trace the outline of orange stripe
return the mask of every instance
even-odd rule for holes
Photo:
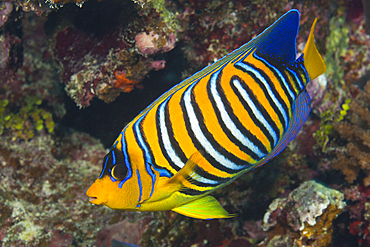
[[[283,126],[279,119],[279,118],[276,112],[275,112],[263,91],[260,87],[258,83],[254,81],[254,79],[246,73],[240,70],[236,69],[235,69],[233,74],[239,76],[248,86],[252,91],[253,93],[256,98],[265,109],[270,116],[272,120],[276,123],[277,126],[280,131],[280,137],[278,138],[281,138],[283,131]],[[230,74],[225,76],[230,76],[231,78]]]
[[[141,149],[136,141],[134,134],[133,126],[133,122],[132,121],[126,129],[125,134],[125,138],[127,142],[127,147],[128,153],[130,160],[130,164],[133,172],[137,177],[136,171],[139,170],[141,183],[142,187],[142,191],[141,202],[149,198],[152,190],[152,179],[151,177],[146,170],[145,164],[144,155]]]
[[[169,104],[169,110],[170,120],[173,125],[172,125],[175,138],[179,144],[180,147],[183,151],[186,157],[188,158],[197,151],[198,151],[195,147],[186,129],[185,122],[183,118],[183,112],[180,105],[181,96],[186,89],[185,88],[180,90],[170,99]],[[205,161],[198,165],[203,169],[209,173],[216,176],[221,177],[234,177],[226,172],[221,171],[214,167],[205,159],[203,160]],[[199,86],[196,84],[195,88]],[[205,79],[209,78],[209,75]],[[207,97],[204,94],[203,97]]]
[[[287,75],[290,85],[292,86],[295,93],[297,95],[300,93],[298,88],[297,88],[295,83],[290,73],[290,71],[289,73],[286,69],[285,71],[282,72],[285,73]]]
[[[277,92],[283,100],[285,103],[288,109],[289,117],[290,118],[292,113],[291,110],[292,106],[290,104],[288,97],[284,91],[277,77],[276,78],[274,74],[263,62],[259,61],[261,60],[255,59],[252,55],[251,58],[253,65],[262,70],[263,70],[270,79],[272,82]]]
[[[152,152],[156,165],[165,168],[171,172],[174,175],[177,171],[171,167],[167,160],[163,154],[159,144],[157,128],[156,119],[156,113],[157,109],[159,106],[159,104],[153,107],[150,111],[148,111],[143,121],[142,128],[143,126],[143,131],[146,137],[146,141],[147,141]]]
[[[231,141],[227,136],[222,128],[219,123],[216,115],[212,107],[212,105],[207,93],[207,83],[211,76],[206,76],[208,77],[204,78],[195,86],[194,91],[196,101],[202,113],[207,130],[211,133],[215,140],[217,142],[227,150],[239,158],[246,161],[250,163],[255,163],[256,161],[247,154],[240,150],[240,148]]]
[[[272,143],[270,143],[268,139],[261,129],[257,126],[243,106],[239,99],[235,94],[233,90],[230,85],[231,76],[230,78],[226,75],[231,75],[228,73],[221,78],[221,84],[225,94],[232,108],[234,113],[244,126],[247,129],[258,139],[259,139],[266,148],[269,153],[272,149]],[[225,67],[224,71],[225,70],[234,70],[233,76],[237,69],[232,65]]]

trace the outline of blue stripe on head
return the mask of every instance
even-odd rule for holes
[[[165,169],[164,169],[153,167],[153,169],[157,171],[158,173],[159,171],[160,177],[166,177],[171,178],[172,176],[170,172]]]
[[[118,143],[118,141],[116,141],[113,146],[113,148],[116,148],[116,146]]]
[[[147,114],[144,114],[133,124],[135,135],[137,139],[139,145],[142,150],[144,150],[145,167],[147,172],[151,177],[152,181],[152,187],[151,191],[150,196],[151,197],[154,190],[155,180],[155,175],[152,170],[150,166],[151,162],[152,164],[152,159],[150,155],[150,153],[146,145],[140,132],[140,128],[139,127],[140,123],[146,115]]]
[[[112,156],[113,162],[112,160],[112,165],[115,165],[116,164],[116,160],[115,153],[112,149],[111,154],[112,152]]]
[[[129,179],[132,177],[132,171],[128,158],[127,147],[124,136],[125,130],[126,132],[127,124],[126,126],[122,132],[121,142],[122,152],[124,158],[124,162],[126,166],[128,171],[125,179],[121,181],[120,182],[118,186],[120,188],[122,188],[123,184]]]
[[[138,180],[139,190],[140,191],[138,203],[140,203],[142,195],[142,183],[141,182],[139,170],[137,168],[137,176]]]
[[[110,156],[106,156],[106,157],[105,161],[104,166],[101,173],[99,177],[99,179],[101,179],[103,175],[106,168],[109,157]]]

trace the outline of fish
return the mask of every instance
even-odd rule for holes
[[[263,165],[280,153],[297,134],[305,122],[311,110],[311,99],[305,88],[307,83],[325,72],[325,64],[315,45],[314,32],[317,19],[313,22],[307,42],[302,54],[297,59],[296,42],[299,26],[299,10],[292,9],[281,17],[263,32],[249,42],[178,84],[158,98],[123,128],[102,162],[102,169],[99,176],[86,192],[90,202],[97,205],[104,205],[110,208],[131,211],[164,211],[171,210],[185,216],[200,219],[230,218],[237,215],[228,213],[210,193],[229,184],[245,173]]]

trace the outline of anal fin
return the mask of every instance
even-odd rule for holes
[[[173,209],[172,210],[180,214],[190,217],[198,219],[204,219],[225,218],[229,218],[234,217],[237,215],[235,214],[230,214],[225,210],[224,210],[220,204],[214,197],[210,196],[205,196],[200,198],[180,206]]]

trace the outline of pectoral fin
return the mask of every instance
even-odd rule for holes
[[[182,169],[177,172],[174,176],[167,181],[165,186],[170,186],[177,185],[179,190],[183,188],[187,182],[190,183],[192,182],[194,176],[196,176],[196,172],[198,169],[198,164],[204,159],[200,151],[198,151],[193,154],[190,157]]]
[[[198,163],[202,159],[204,159],[201,153],[198,151],[191,156],[182,169],[181,169],[172,177],[168,179],[168,178],[161,177],[158,182],[157,186],[153,195],[149,201],[156,201],[161,200],[170,196],[175,192],[183,191],[187,189],[192,186],[191,182],[193,181],[193,177],[196,176],[196,171],[198,168]]]
[[[180,214],[190,217],[198,219],[203,219],[226,218],[230,218],[236,216],[236,214],[230,214],[226,211],[224,210],[220,204],[214,197],[210,196],[205,196],[173,209],[172,210]]]

